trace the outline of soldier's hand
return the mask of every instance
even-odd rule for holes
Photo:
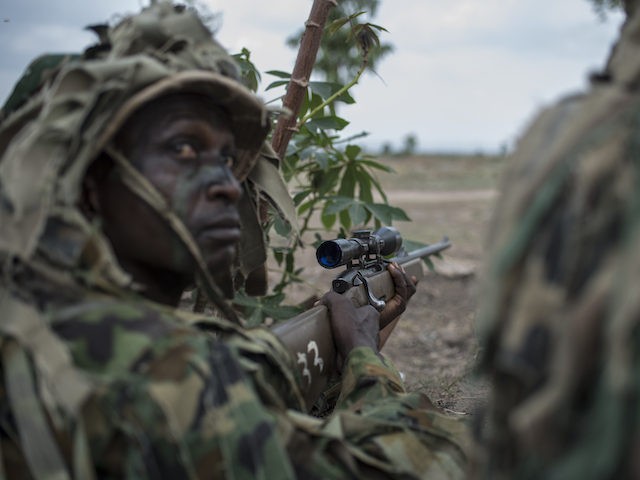
[[[395,262],[389,265],[388,270],[393,280],[395,288],[395,296],[389,300],[380,315],[380,329],[384,328],[405,311],[409,300],[416,292],[417,281],[415,277],[409,277],[402,267]]]
[[[378,350],[379,314],[371,305],[356,308],[350,299],[331,290],[320,299],[320,303],[325,305],[329,310],[331,326],[339,358],[345,359],[353,348],[362,346],[371,347],[377,354]]]

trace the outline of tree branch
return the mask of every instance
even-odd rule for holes
[[[314,0],[310,14],[305,26],[295,64],[286,94],[283,100],[283,106],[293,113],[287,118],[281,116],[278,120],[272,139],[272,146],[280,158],[284,158],[288,144],[296,128],[298,114],[306,93],[306,90],[321,42],[324,27],[331,9],[338,5],[338,0]]]

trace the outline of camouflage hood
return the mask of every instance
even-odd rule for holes
[[[483,346],[480,365],[492,382],[482,434],[486,455],[480,478],[638,478],[638,466],[634,461],[640,429],[636,412],[640,396],[639,372],[640,258],[637,251],[640,240],[640,75],[640,11],[635,10],[627,20],[605,70],[586,94],[569,97],[542,112],[524,135],[508,165],[490,232],[491,251],[482,287],[477,324]]]
[[[90,223],[80,212],[78,206],[84,176],[89,165],[108,145],[113,136],[131,114],[143,104],[171,92],[194,92],[209,96],[229,111],[239,152],[234,174],[243,181],[254,168],[269,128],[267,113],[263,103],[239,82],[236,65],[192,10],[162,2],[152,5],[137,15],[126,18],[114,27],[100,26],[91,27],[100,37],[100,43],[88,49],[80,56],[66,58],[55,70],[41,69],[37,94],[20,95],[20,83],[5,107],[0,133],[0,253],[5,279],[16,279],[24,269],[60,284],[75,285],[79,283],[113,292],[132,287],[128,275],[119,267],[108,242],[97,226]],[[200,266],[204,265],[193,240],[180,221],[169,210],[163,198],[125,159],[119,158],[115,162],[125,183],[167,219],[195,257]],[[200,271],[205,284],[212,284],[206,272]]]
[[[615,82],[627,88],[634,88],[640,77],[640,58],[637,53],[640,45],[640,13],[637,7],[638,2],[635,0],[629,0],[625,2],[625,10],[627,13],[627,18],[622,28],[619,40],[614,47],[606,67],[606,73],[614,78]]]

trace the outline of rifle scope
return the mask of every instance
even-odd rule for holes
[[[347,239],[339,239],[324,241],[318,248],[316,252],[316,256],[320,265],[329,269],[338,267],[349,263],[355,260],[366,258],[373,255],[377,257],[386,256],[398,251],[402,244],[402,238],[398,230],[392,227],[383,227],[373,232],[370,230],[359,230],[353,232],[354,237]]]

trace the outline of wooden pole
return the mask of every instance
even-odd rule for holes
[[[278,120],[272,139],[272,146],[280,158],[284,158],[289,141],[296,130],[297,117],[304,99],[313,67],[315,63],[327,18],[332,8],[338,5],[338,0],[314,0],[309,17],[306,23],[292,75],[283,101],[283,106],[293,113],[287,118],[281,116]]]

